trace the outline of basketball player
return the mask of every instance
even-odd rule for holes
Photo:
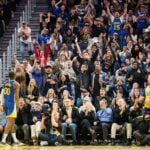
[[[6,143],[6,139],[9,133],[11,133],[14,143],[14,145],[20,145],[24,143],[20,143],[17,139],[16,137],[15,126],[15,119],[17,116],[16,106],[17,106],[19,99],[19,92],[20,86],[18,82],[16,81],[15,80],[15,73],[14,71],[10,71],[9,74],[9,81],[6,82],[3,87],[1,93],[1,105],[3,105],[3,107],[4,107],[7,119],[7,122],[5,127],[4,132],[1,143],[1,145],[7,145]]]
[[[150,112],[150,75],[148,75],[147,81],[147,85],[145,89],[145,99],[144,104],[145,110]]]

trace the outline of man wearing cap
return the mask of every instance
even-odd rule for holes
[[[38,139],[41,128],[40,127],[42,116],[41,109],[42,111],[42,104],[38,101],[33,104],[33,109],[31,109],[31,137],[33,141],[33,144],[36,145],[38,144]]]
[[[18,36],[20,39],[20,51],[22,59],[25,59],[25,48],[27,47],[28,48],[28,52],[31,51],[31,28],[29,27],[28,26],[26,22],[22,22],[21,26],[18,30]]]
[[[53,69],[51,64],[47,63],[47,64],[44,68],[42,65],[41,70],[42,79],[40,87],[40,92],[42,96],[46,96],[47,92],[49,88],[52,88],[57,89],[55,88],[56,86],[57,80],[58,80],[56,76],[53,72]]]

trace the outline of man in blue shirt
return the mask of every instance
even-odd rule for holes
[[[106,144],[107,144],[108,141],[107,141],[110,128],[111,128],[112,120],[113,122],[112,113],[112,109],[108,107],[107,106],[107,100],[104,96],[103,98],[101,98],[99,102],[100,108],[101,109],[97,111],[96,118],[96,122],[95,120],[94,125],[97,125],[98,122],[98,126],[99,124],[101,130],[102,130],[103,139],[103,143]]]

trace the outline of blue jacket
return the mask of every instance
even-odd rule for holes
[[[103,122],[107,123],[111,123],[113,120],[113,116],[112,109],[110,108],[105,108],[107,109],[102,109],[98,111],[97,110],[96,119],[99,120],[102,124]]]

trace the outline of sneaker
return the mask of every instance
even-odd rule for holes
[[[54,145],[54,146],[58,146],[59,144],[59,142],[55,142]]]
[[[115,139],[112,139],[111,143],[109,144],[112,146],[116,145]]]
[[[42,146],[47,146],[48,144],[48,142],[46,141],[41,141],[40,144]]]
[[[18,141],[19,142],[15,142],[14,141],[13,146],[25,146],[25,144]]]
[[[96,134],[95,133],[95,130],[94,130],[90,128],[89,130],[92,135]]]
[[[9,144],[5,142],[1,142],[0,145],[1,146],[11,146]]]

